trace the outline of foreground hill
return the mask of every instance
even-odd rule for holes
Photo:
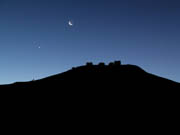
[[[178,89],[180,86],[180,84],[167,79],[156,76],[146,72],[142,69],[139,67],[132,65],[122,65],[118,60],[117,62],[111,63],[108,65],[103,64],[105,63],[101,63],[98,65],[94,65],[91,63],[87,63],[87,65],[74,68],[66,72],[56,75],[45,78],[44,79],[36,80],[28,82],[20,82],[9,85],[0,86],[0,88],[6,88],[29,89],[50,90],[59,90],[64,91],[69,88],[74,89],[91,89],[91,91],[97,89],[99,89],[99,91],[104,91],[108,88],[112,90],[117,90],[132,89],[136,90],[138,89],[145,90],[149,89],[153,90],[157,89],[162,90],[167,90]]]
[[[6,93],[1,95],[2,103],[5,106],[3,110],[5,115],[8,115],[9,119],[13,120],[15,126],[20,121],[26,127],[28,122],[30,129],[32,124],[33,125],[42,131],[50,134],[60,132],[63,128],[66,132],[81,133],[100,133],[104,132],[108,134],[115,134],[123,131],[127,133],[157,133],[157,131],[160,133],[164,132],[172,134],[173,130],[169,127],[178,127],[179,117],[179,105],[180,101],[179,96],[180,84],[151,74],[136,66],[132,65],[121,65],[119,61],[106,66],[102,63],[98,65],[92,65],[92,63],[87,63],[87,65],[75,68],[63,73],[52,76],[42,79],[29,82],[21,82],[8,85],[0,86],[0,90],[7,90]]]

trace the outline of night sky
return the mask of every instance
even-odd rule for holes
[[[96,64],[99,62],[103,62],[108,63],[115,60],[121,60],[123,64],[134,64],[139,66],[148,72],[176,81],[180,83],[180,0],[0,0],[0,84],[4,84],[19,81],[30,81],[30,80],[43,78],[51,75],[63,72],[73,67],[82,65],[89,61],[91,61]]]

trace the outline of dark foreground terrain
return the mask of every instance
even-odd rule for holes
[[[21,125],[21,129],[27,129],[28,131],[39,130],[44,133],[55,134],[56,132],[60,133],[65,130],[65,132],[89,134],[103,133],[110,134],[123,133],[121,132],[142,134],[167,133],[172,134],[175,130],[172,128],[178,128],[179,116],[179,110],[180,96],[179,92],[180,88],[180,84],[148,73],[136,66],[132,65],[122,65],[118,61],[107,66],[102,63],[98,65],[92,65],[92,63],[87,63],[87,65],[75,68],[66,72],[39,80],[35,80],[30,82],[21,82],[8,85],[0,86],[0,90],[6,90],[6,94],[2,94],[3,99],[1,103],[6,107],[2,109],[8,117],[4,117],[11,119],[15,126],[19,121],[22,123],[27,123]],[[35,126],[35,128],[31,128],[31,126]]]

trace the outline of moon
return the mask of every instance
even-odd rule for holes
[[[73,23],[70,21],[68,22],[69,26],[73,26]]]

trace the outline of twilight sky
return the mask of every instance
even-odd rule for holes
[[[66,71],[74,66],[78,66],[84,64],[88,61],[96,63],[103,61],[106,63],[116,60],[121,60],[123,64],[134,64],[140,66],[148,72],[179,82],[180,82],[180,0],[0,0],[0,84],[4,84],[19,81],[29,81],[33,79],[38,79]],[[68,25],[68,21],[72,22],[73,26]]]

